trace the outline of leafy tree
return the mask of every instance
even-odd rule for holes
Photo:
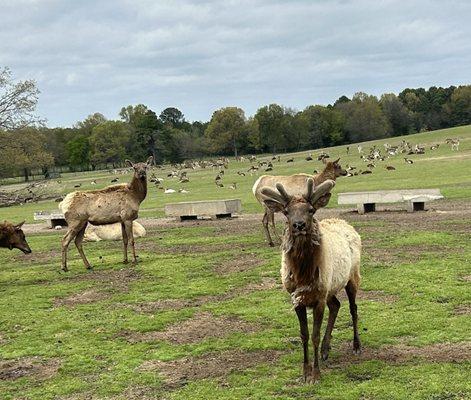
[[[338,104],[335,108],[340,110],[343,114],[345,119],[345,130],[350,142],[358,142],[387,137],[390,129],[386,118],[382,111],[377,98],[373,96],[360,92],[355,94],[350,102]]]
[[[244,142],[247,136],[247,127],[245,115],[242,109],[235,107],[225,107],[214,112],[210,122],[205,132],[206,137],[210,139],[211,146],[211,150],[216,153],[228,154],[231,150],[236,158],[238,155],[238,150]]]
[[[106,117],[100,113],[93,113],[95,114],[90,114],[85,120],[77,122],[75,125],[76,129],[82,134],[88,137],[92,134],[93,128],[107,121]]]
[[[94,164],[100,164],[111,163],[116,164],[123,161],[127,155],[126,150],[130,137],[130,131],[129,127],[126,123],[119,121],[106,121],[94,127],[90,138],[91,152],[91,162]]]
[[[167,107],[169,108],[164,109],[159,116],[159,119],[165,124],[170,124],[172,127],[177,128],[181,128],[183,124],[185,121],[184,116],[182,112],[176,108],[172,107]]]
[[[343,133],[345,121],[343,114],[339,110],[335,108],[317,105],[308,107],[301,113],[300,117],[304,122],[307,132],[307,143],[309,148],[318,148],[326,146],[331,146],[343,143],[344,137]]]
[[[262,151],[270,151],[274,153],[281,150],[285,147],[284,122],[285,111],[282,106],[275,104],[269,104],[271,105],[259,108],[254,116],[258,123],[261,148]]]
[[[21,129],[30,126],[44,123],[39,117],[35,115],[35,111],[39,95],[39,91],[34,80],[29,80],[14,82],[10,69],[6,67],[0,70],[0,130],[10,130]]]
[[[393,136],[398,136],[408,134],[413,132],[413,125],[412,114],[395,94],[391,93],[381,95],[380,104],[381,108],[389,123],[391,129],[389,133]]]
[[[78,135],[68,142],[66,146],[67,147],[68,161],[70,165],[75,166],[86,166],[90,164],[90,142],[88,138],[82,135]]]
[[[450,126],[454,126],[461,125],[471,124],[471,84],[466,86],[461,86],[455,89],[446,105],[445,103],[444,109],[446,116]]]
[[[23,172],[26,181],[28,182],[31,170],[39,168],[46,168],[54,164],[54,157],[45,148],[45,136],[35,128],[25,128],[17,131],[0,131],[0,148],[2,156],[0,159],[0,174],[3,176],[11,176],[16,173]]]

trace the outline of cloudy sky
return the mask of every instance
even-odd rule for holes
[[[226,106],[239,105],[251,116],[259,106],[276,102],[299,110],[310,104],[327,104],[344,94],[350,96],[359,90],[374,94],[397,92],[406,87],[446,86],[471,83],[471,1],[340,0],[336,1],[308,0],[187,1],[131,0],[98,1],[80,0],[0,0],[0,66],[9,66],[17,79],[34,78],[41,91],[38,113],[47,119],[50,126],[68,126],[94,112],[100,112],[109,118],[116,118],[121,106],[142,103],[158,112],[171,105],[182,110],[188,120],[208,120],[214,110]]]

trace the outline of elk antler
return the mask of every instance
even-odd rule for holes
[[[292,196],[287,193],[285,189],[281,183],[277,183],[276,186],[276,187],[278,191],[284,199],[287,205],[292,199]]]
[[[307,201],[314,205],[319,199],[329,193],[335,185],[335,182],[332,180],[327,180],[323,182],[314,188],[314,182],[310,177],[307,181],[307,191],[305,196],[304,196]]]
[[[268,187],[263,187],[261,190],[261,194],[263,195],[265,199],[269,200],[273,200],[283,205],[287,204],[286,200],[284,198],[281,194],[274,190]]]

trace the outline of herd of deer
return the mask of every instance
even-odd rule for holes
[[[328,323],[321,347],[321,358],[327,360],[332,332],[340,305],[337,294],[345,288],[349,301],[354,333],[353,349],[356,354],[362,351],[358,334],[356,296],[360,281],[360,264],[361,240],[357,232],[347,222],[337,219],[326,219],[319,222],[313,217],[316,211],[328,203],[337,177],[347,174],[337,160],[326,162],[323,172],[316,175],[300,174],[289,176],[262,176],[254,184],[253,191],[256,198],[265,208],[263,225],[269,245],[274,246],[268,227],[269,220],[276,235],[273,213],[280,212],[286,217],[286,226],[281,243],[282,258],[281,275],[283,285],[290,294],[299,322],[304,356],[303,369],[305,382],[318,381],[320,377],[319,356],[320,332],[325,306],[329,309]],[[104,225],[120,223],[123,243],[123,261],[128,264],[128,244],[132,245],[132,263],[137,263],[132,224],[137,218],[140,205],[147,195],[147,170],[154,160],[150,156],[146,163],[125,162],[134,170],[131,183],[115,185],[99,190],[73,192],[67,195],[60,205],[69,228],[62,240],[62,270],[67,271],[67,249],[73,239],[87,270],[91,266],[83,250],[82,243],[87,225]],[[21,229],[23,223],[16,225],[6,222],[0,225],[0,247],[16,248],[26,253],[32,252]],[[314,359],[310,365],[308,352],[309,332],[307,321],[307,308],[313,308],[313,323],[312,342],[314,350]]]

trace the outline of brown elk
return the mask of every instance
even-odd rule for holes
[[[32,252],[32,251],[27,242],[23,231],[21,228],[25,221],[15,225],[9,222],[5,221],[2,223],[0,223],[0,247],[4,248],[8,248],[11,250],[14,248],[20,249],[23,253],[28,254]]]
[[[323,361],[328,358],[332,331],[341,304],[336,296],[340,290],[345,289],[349,300],[354,332],[353,349],[356,354],[360,353],[361,347],[358,331],[358,323],[356,297],[360,282],[360,269],[361,239],[356,230],[344,220],[334,219],[327,219],[317,222],[313,217],[318,208],[326,206],[331,196],[330,191],[336,183],[330,179],[315,187],[312,179],[307,179],[307,192],[302,195],[295,196],[288,194],[282,184],[276,183],[276,190],[266,187],[261,189],[265,205],[275,212],[282,212],[286,217],[287,222],[282,243],[281,277],[284,287],[290,294],[299,322],[304,358],[303,369],[305,381],[316,381],[320,379],[319,354],[320,332],[325,306],[329,307],[329,317],[321,348]],[[309,333],[307,322],[307,307],[313,307],[313,325],[312,340],[314,351],[314,357],[312,367],[309,363],[308,347]]]
[[[255,183],[252,190],[256,198],[262,206],[264,206],[264,214],[262,220],[263,227],[269,246],[274,246],[274,243],[270,234],[269,227],[270,222],[274,235],[279,238],[276,229],[274,218],[274,212],[264,205],[261,189],[264,187],[270,187],[274,189],[276,183],[280,183],[292,194],[301,194],[304,190],[308,179],[312,178],[315,184],[317,185],[329,179],[334,181],[340,176],[347,176],[347,171],[342,168],[339,162],[340,158],[334,161],[327,161],[325,164],[324,170],[318,174],[312,175],[301,173],[289,176],[278,176],[264,175],[259,178]]]
[[[73,238],[79,253],[87,269],[92,268],[83,251],[82,242],[87,224],[98,225],[106,225],[120,222],[124,247],[124,263],[128,263],[128,242],[130,242],[133,255],[133,263],[137,262],[132,226],[132,222],[137,219],[140,205],[147,195],[147,170],[153,159],[151,155],[146,163],[132,163],[129,159],[125,161],[134,169],[134,174],[130,183],[111,186],[100,190],[72,192],[66,196],[60,206],[68,225],[68,230],[62,240],[62,269],[67,272],[67,249]]]

